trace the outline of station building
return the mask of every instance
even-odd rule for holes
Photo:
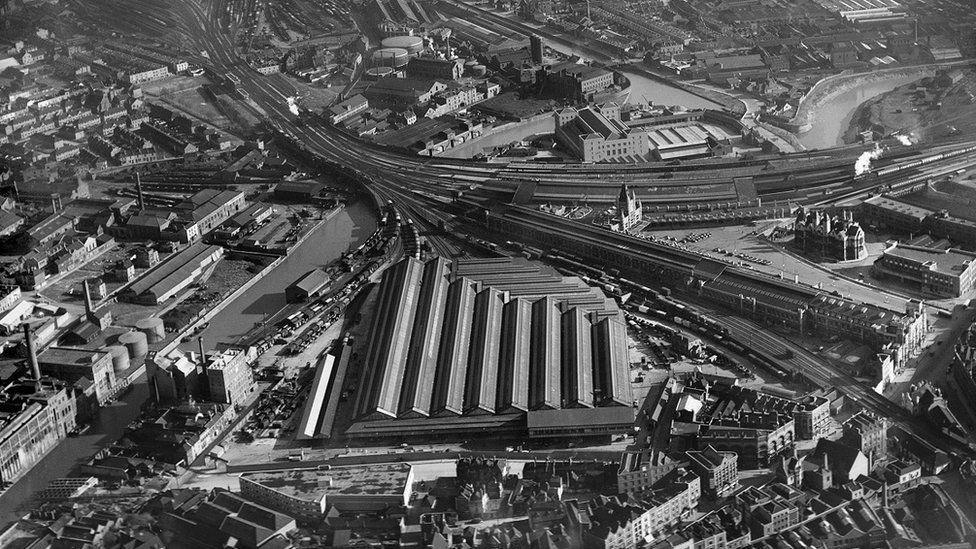
[[[867,252],[865,245],[865,233],[859,224],[847,212],[840,218],[821,211],[811,211],[801,208],[798,213],[794,223],[794,245],[806,254],[815,254],[824,259],[838,261],[847,261],[861,259],[866,256]]]
[[[358,421],[345,433],[351,437],[370,438],[490,433],[538,436],[605,435],[629,430],[634,420],[627,353],[626,326],[615,302],[575,277],[564,277],[552,269],[521,259],[460,260],[452,262],[439,258],[423,263],[409,257],[387,270],[380,285],[372,329],[365,356],[364,372],[357,402]]]

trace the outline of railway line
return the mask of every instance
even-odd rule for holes
[[[484,189],[514,192],[520,185],[545,183],[566,188],[569,196],[580,187],[615,196],[622,181],[647,186],[647,180],[667,180],[675,186],[700,187],[694,199],[702,203],[728,194],[727,186],[736,170],[753,170],[764,195],[784,200],[792,198],[808,204],[824,204],[860,198],[885,185],[898,189],[976,159],[976,142],[960,143],[938,153],[894,150],[891,163],[881,158],[878,169],[868,177],[858,180],[851,172],[857,149],[778,156],[752,165],[723,160],[675,165],[653,163],[631,166],[502,164],[497,166],[470,161],[412,156],[369,144],[329,126],[301,123],[289,108],[287,98],[297,95],[295,87],[280,75],[263,78],[242,63],[232,40],[219,29],[220,13],[206,11],[194,0],[177,0],[171,8],[179,11],[194,49],[207,52],[206,62],[216,74],[232,75],[273,129],[312,154],[337,165],[360,180],[381,199],[392,200],[404,221],[423,231],[433,251],[451,257],[463,252],[439,226],[451,220],[435,206],[438,199],[450,200],[455,191]],[[753,347],[761,351],[793,350],[793,356],[785,363],[825,387],[837,387],[860,405],[893,418],[897,425],[946,449],[959,450],[958,445],[909,417],[904,410],[843,371],[789,341],[737,316],[721,316],[719,322],[731,331],[749,338]],[[611,239],[605,231],[595,232],[595,228],[581,224],[573,230],[574,236],[606,255],[658,267],[645,273],[649,279],[668,272],[685,272],[701,258],[699,254],[635,239]],[[540,220],[540,231],[560,231]],[[760,282],[774,288],[779,282],[764,279]],[[625,175],[608,177],[610,171]],[[498,175],[513,174],[508,180]],[[726,186],[720,190],[709,185]]]

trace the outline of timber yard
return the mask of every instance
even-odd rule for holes
[[[424,549],[974,548],[976,540],[976,9],[957,0],[670,0],[0,0],[0,472],[0,546],[15,548],[411,548]]]

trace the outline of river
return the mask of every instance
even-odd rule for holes
[[[257,283],[228,305],[211,320],[208,328],[201,333],[206,348],[212,348],[218,343],[233,343],[266,318],[286,305],[284,289],[302,275],[315,268],[324,266],[335,260],[351,246],[357,246],[376,230],[376,218],[364,201],[360,200],[342,210],[321,226],[288,255],[286,259]],[[196,340],[180,345],[184,351],[198,350]]]
[[[898,87],[915,81],[922,77],[918,74],[906,74],[855,86],[829,98],[815,110],[811,129],[799,136],[800,142],[808,149],[821,149],[843,145],[843,136],[851,122],[855,112],[861,104]]]

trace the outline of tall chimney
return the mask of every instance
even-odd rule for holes
[[[145,208],[143,191],[141,183],[141,177],[138,171],[136,174],[137,191],[138,209],[139,212],[143,212]]]
[[[25,343],[27,347],[28,355],[28,359],[30,364],[33,377],[35,381],[40,381],[41,375],[37,355],[36,344],[29,324],[25,323],[24,326]]]
[[[202,337],[198,337],[198,342],[200,357],[200,361],[205,374],[208,366],[207,361],[206,355],[204,349],[204,341]]]
[[[94,307],[89,284],[89,279],[83,280],[83,285],[85,304],[86,315],[89,320],[93,318],[94,311]]]

